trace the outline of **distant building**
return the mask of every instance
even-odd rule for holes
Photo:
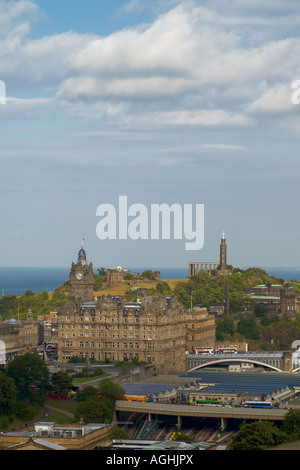
[[[47,315],[39,315],[38,318],[40,332],[39,339],[39,344],[44,343],[50,343],[57,342],[58,331],[57,330],[57,313],[60,311],[61,307],[57,307]]]
[[[247,297],[259,304],[265,305],[267,313],[277,314],[282,317],[289,319],[293,321],[296,317],[296,312],[300,310],[300,295],[296,293],[294,288],[289,285],[289,283],[285,283],[284,285],[278,284],[267,284],[257,285],[247,289],[246,294],[241,297]]]
[[[33,320],[32,310],[29,310],[27,314],[26,320],[18,321],[20,320],[13,319],[0,322],[0,341],[2,341],[3,349],[5,348],[5,361],[13,359],[17,355],[30,351],[36,351],[38,344],[38,322]],[[4,354],[1,354],[2,361],[4,357]]]
[[[59,425],[52,422],[36,422],[33,426],[27,427],[18,431],[11,431],[1,435],[0,450],[93,450],[97,447],[108,447],[112,444],[111,425],[98,423],[94,424],[81,424]]]
[[[293,320],[296,318],[296,312],[299,308],[299,304],[300,296],[296,294],[295,290],[292,286],[291,288],[287,282],[283,287],[280,292],[280,306],[281,314],[287,318]]]
[[[186,349],[188,353],[193,354],[196,348],[200,346],[204,348],[214,347],[215,339],[215,319],[213,315],[209,315],[206,308],[202,308],[198,306],[194,306],[193,311],[186,311]]]
[[[122,283],[124,280],[125,273],[126,274],[130,272],[125,270],[123,270],[120,266],[116,268],[110,268],[106,270],[106,281],[110,284]]]
[[[210,304],[210,313],[216,315],[216,316],[220,316],[224,315],[225,311],[225,302],[213,302],[211,303]]]

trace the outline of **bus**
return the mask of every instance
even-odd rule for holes
[[[147,402],[147,398],[146,396],[132,395],[125,395],[125,400],[131,402]]]
[[[243,406],[246,408],[256,408],[271,409],[273,408],[272,403],[273,402],[261,401],[256,400],[254,401],[245,401],[242,406]]]
[[[222,406],[222,402],[218,400],[216,400],[210,399],[212,400],[206,399],[208,400],[203,399],[199,399],[197,400],[196,400],[195,404],[199,406]]]
[[[195,354],[213,354],[214,352],[213,348],[195,348]]]
[[[226,347],[224,348],[220,348],[216,350],[216,353],[219,354],[237,354],[237,348],[231,347],[233,348]]]

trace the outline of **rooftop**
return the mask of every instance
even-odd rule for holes
[[[98,429],[109,426],[108,424],[97,423],[93,423],[72,425],[56,425],[55,422],[35,422],[33,428],[31,427],[27,429],[26,428],[20,431],[12,431],[5,433],[6,436],[23,437],[21,436],[34,438],[47,437],[49,438],[54,437],[73,438],[77,438],[85,435]]]

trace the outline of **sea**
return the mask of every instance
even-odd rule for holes
[[[52,292],[59,286],[69,279],[70,267],[49,268],[31,267],[0,267],[0,296],[21,295],[30,290],[36,293],[48,291]],[[293,279],[300,281],[300,267],[263,267],[269,275],[289,281]],[[161,279],[185,279],[188,275],[188,268],[156,268],[152,270],[159,270],[161,274]],[[133,273],[141,273],[147,269],[152,269],[145,267],[129,267],[123,269],[128,269]]]

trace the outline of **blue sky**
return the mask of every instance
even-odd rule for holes
[[[154,17],[157,1],[132,2],[132,8],[129,3],[124,0],[105,1],[89,0],[85,2],[81,0],[65,0],[59,3],[52,0],[39,0],[37,3],[40,9],[38,16],[42,20],[35,24],[30,34],[31,37],[39,37],[46,34],[62,33],[69,30],[84,34],[89,33],[103,36],[123,28],[133,27],[144,21],[151,21]]]
[[[226,231],[228,246],[228,262],[236,266],[300,266],[299,237],[299,143],[300,105],[292,104],[292,82],[300,78],[299,4],[294,0],[236,1],[222,0],[133,0],[95,1],[22,0],[18,1],[0,1],[0,79],[6,83],[6,105],[0,105],[0,193],[0,260],[1,266],[68,266],[76,257],[83,235],[89,259],[96,266],[186,267],[189,261],[218,261],[221,232]],[[205,204],[205,246],[197,252],[185,251],[185,240],[99,240],[96,235],[96,208],[105,202],[117,206],[118,197],[126,194],[129,204]]]

